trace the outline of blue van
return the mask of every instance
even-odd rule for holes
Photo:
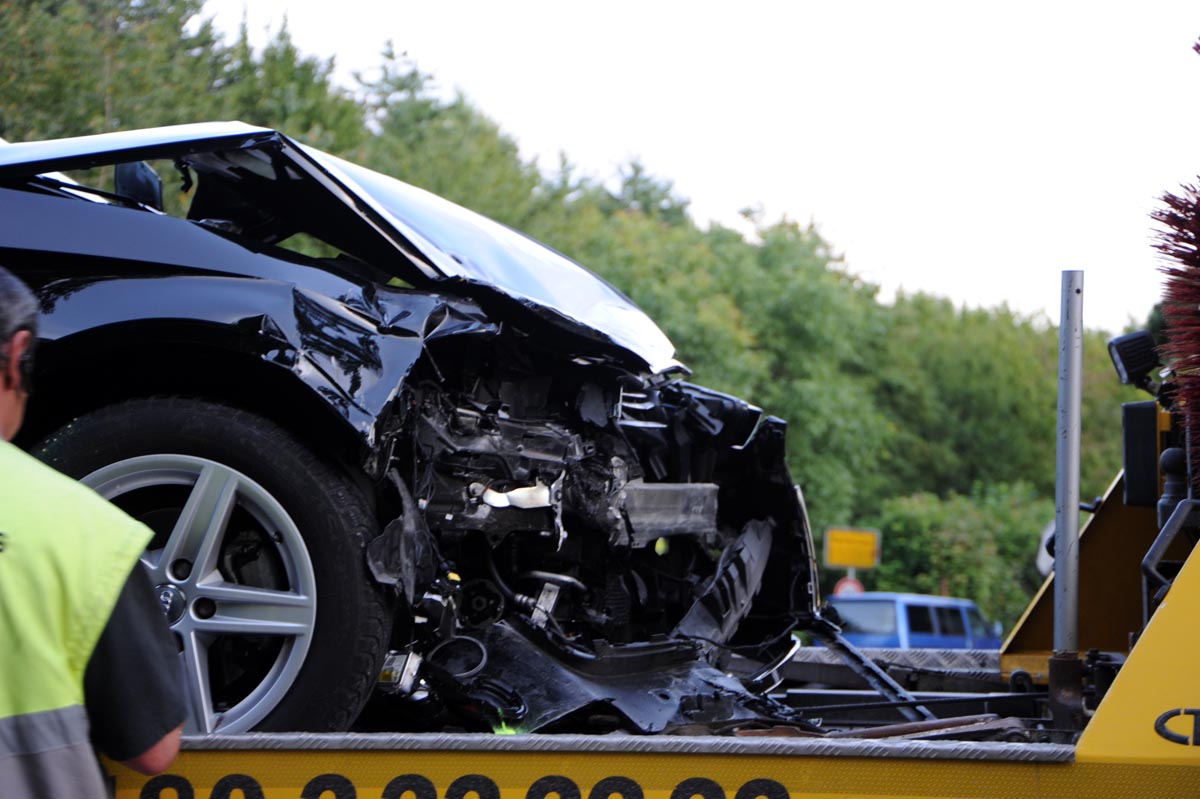
[[[966,599],[917,594],[882,592],[867,592],[858,594],[828,596],[828,602],[842,619],[841,627],[846,638],[855,646],[870,648],[999,649],[1002,643],[999,624],[987,622],[974,602]]]

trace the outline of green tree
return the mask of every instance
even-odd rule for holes
[[[724,269],[722,287],[745,311],[755,338],[755,352],[769,363],[767,379],[752,396],[769,411],[789,420],[788,454],[794,473],[805,489],[817,528],[850,521],[870,484],[868,477],[876,467],[875,456],[887,435],[885,420],[876,406],[863,366],[866,353],[876,346],[877,324],[876,289],[843,270],[840,260],[813,227],[785,220],[758,229],[759,244],[747,245],[754,257],[754,268]]]
[[[992,310],[958,310],[947,300],[922,294],[900,297],[884,315],[886,333],[881,341],[876,366],[878,400],[890,415],[896,434],[886,454],[887,468],[898,481],[889,493],[905,493],[903,489],[966,493],[978,481],[1030,480],[1043,491],[1052,490],[1052,471],[1047,472],[1044,442],[1053,442],[1055,407],[1054,341],[1048,330],[1003,308]]]
[[[892,435],[881,456],[879,496],[894,496],[921,489],[945,496],[952,491],[966,495],[976,483],[1029,482],[1041,496],[1054,496],[1056,455],[1058,331],[1042,319],[1018,315],[1008,309],[958,309],[947,299],[918,294],[901,296],[882,313],[884,332],[871,367],[878,406],[887,414]],[[1107,354],[1104,333],[1089,330],[1084,339],[1084,373],[1082,490],[1086,496],[1102,493],[1120,466],[1120,405],[1137,394],[1116,382]]]
[[[535,164],[523,162],[514,139],[502,133],[496,124],[472,107],[460,94],[447,101],[438,97],[429,75],[421,72],[415,64],[389,47],[384,51],[380,77],[362,84],[373,134],[354,155],[375,169],[439,195],[520,230],[529,224],[533,216],[545,207],[541,175]]]
[[[877,590],[895,590],[969,597],[976,600],[987,616],[1001,621],[1007,629],[1015,622],[1042,580],[1034,565],[1041,531],[1054,514],[1053,501],[1040,497],[1029,484],[993,484],[975,486],[969,495],[952,494],[944,498],[926,492],[886,499],[876,520],[882,536],[882,563],[878,569],[865,575],[866,582]]]
[[[200,10],[201,0],[13,0],[0,9],[0,136],[15,141],[87,134],[132,127],[170,124],[209,118],[211,94],[221,71],[221,47],[208,21],[189,28],[188,23]]]
[[[691,225],[691,220],[687,213],[689,201],[676,195],[672,182],[654,177],[648,173],[643,163],[637,158],[619,170],[619,189],[615,192],[603,192],[599,198],[600,208],[610,215],[619,211],[633,211],[673,226]]]
[[[219,118],[239,120],[251,124],[278,129],[308,144],[334,153],[345,152],[361,145],[368,136],[364,121],[364,110],[349,92],[332,82],[334,59],[322,60],[301,54],[293,42],[285,22],[259,54],[255,53],[249,42],[247,27],[243,22],[236,42],[217,57],[221,64],[219,87],[214,96],[215,114]]]

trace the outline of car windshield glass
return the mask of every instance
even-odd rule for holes
[[[980,638],[989,636],[990,632],[989,628],[979,611],[973,608],[968,608],[967,615],[970,625],[972,636]]]
[[[842,627],[843,632],[891,635],[897,632],[895,605],[889,601],[864,600],[853,602],[833,602],[844,623]]]

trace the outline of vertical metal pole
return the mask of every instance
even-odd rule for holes
[[[1082,379],[1082,312],[1083,272],[1065,270],[1062,274],[1062,301],[1060,323],[1056,481],[1055,590],[1053,649],[1055,653],[1078,655],[1078,556]]]
[[[1083,725],[1083,662],[1079,659],[1078,611],[1079,559],[1078,555],[1082,378],[1082,311],[1083,273],[1078,271],[1064,271],[1062,275],[1062,301],[1060,321],[1060,358],[1059,362],[1057,451],[1053,653],[1048,664],[1049,690],[1048,705],[1055,727],[1065,730],[1080,730]]]

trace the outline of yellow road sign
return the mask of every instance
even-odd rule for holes
[[[836,568],[861,568],[866,569],[878,567],[880,558],[880,532],[876,530],[845,528],[827,528],[825,535],[825,566]]]

